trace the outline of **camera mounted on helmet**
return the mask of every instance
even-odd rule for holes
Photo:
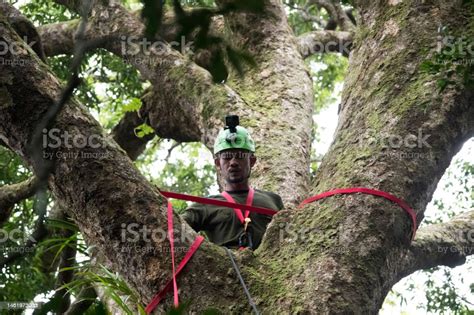
[[[224,150],[231,149],[240,149],[249,151],[255,153],[255,146],[254,142],[246,128],[239,126],[239,116],[235,115],[229,115],[225,117],[225,127],[219,133],[215,141],[214,146],[214,155]]]

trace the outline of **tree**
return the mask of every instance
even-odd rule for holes
[[[245,251],[235,254],[258,307],[265,313],[376,313],[393,284],[415,271],[440,265],[455,266],[463,263],[473,248],[474,212],[467,212],[445,223],[420,228],[411,242],[411,222],[400,207],[382,198],[363,194],[336,196],[299,208],[295,208],[305,197],[336,188],[349,187],[367,187],[386,191],[404,200],[415,209],[418,224],[439,180],[455,154],[474,131],[473,79],[472,62],[467,62],[472,46],[474,3],[470,1],[396,1],[380,2],[356,1],[352,4],[358,15],[356,26],[342,4],[334,1],[308,1],[306,7],[293,0],[287,3],[317,25],[321,14],[332,18],[325,28],[297,37],[290,28],[283,4],[279,1],[266,0],[263,12],[237,11],[213,17],[209,33],[225,34],[225,42],[248,52],[256,66],[246,66],[244,77],[239,75],[238,63],[226,68],[225,79],[213,82],[225,72],[214,70],[215,62],[225,46],[222,42],[201,48],[191,57],[174,49],[170,43],[179,32],[175,16],[166,11],[160,27],[161,45],[150,49],[128,47],[127,39],[143,38],[145,27],[139,16],[114,1],[93,2],[84,36],[87,41],[118,56],[135,67],[151,85],[141,97],[142,108],[124,115],[114,130],[113,140],[77,99],[70,99],[54,120],[54,128],[71,139],[82,138],[95,141],[86,146],[70,143],[63,138],[59,147],[45,150],[56,158],[48,183],[53,199],[76,223],[89,245],[94,245],[146,304],[171,276],[168,240],[137,241],[121,238],[122,224],[136,224],[151,231],[167,231],[166,200],[139,172],[132,162],[143,150],[150,137],[136,138],[132,128],[146,122],[159,137],[184,142],[200,142],[210,148],[227,112],[241,115],[243,124],[252,130],[260,159],[253,176],[255,186],[280,193],[287,208],[275,216],[259,249],[253,253]],[[0,35],[9,48],[4,53],[5,62],[0,65],[0,140],[38,172],[40,166],[27,148],[35,126],[62,90],[61,83],[12,28],[4,11],[0,15]],[[313,85],[303,59],[315,53],[338,51],[347,54],[350,47],[350,55],[335,138],[314,177],[310,176],[313,100]],[[250,312],[240,285],[229,272],[228,258],[222,248],[205,241],[179,279],[182,299],[193,299],[190,309],[198,311],[211,307],[234,312]],[[77,20],[40,26],[39,30],[46,55],[71,54],[76,40]],[[175,215],[177,262],[197,235]],[[74,12],[84,14],[78,1],[56,0]],[[139,255],[129,250],[135,246],[148,251]],[[24,199],[25,194],[19,192],[9,203]],[[232,63],[232,49],[225,57]],[[215,1],[220,7],[231,1]],[[456,250],[440,251],[447,246]]]

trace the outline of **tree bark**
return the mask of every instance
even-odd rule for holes
[[[357,3],[361,20],[355,35],[340,110],[339,122],[334,141],[310,187],[308,177],[312,106],[311,83],[293,35],[289,29],[281,3],[267,0],[264,16],[240,13],[226,16],[225,21],[234,45],[246,48],[255,55],[258,66],[249,70],[244,78],[232,75],[226,84],[213,85],[207,72],[194,64],[185,62],[179,53],[165,49],[165,54],[154,58],[151,68],[136,66],[154,86],[162,86],[159,100],[147,104],[144,112],[163,111],[171,121],[183,123],[163,106],[164,99],[177,105],[186,117],[197,117],[197,121],[189,121],[203,143],[209,146],[220,124],[217,119],[225,111],[233,111],[245,117],[244,124],[251,128],[258,144],[257,150],[262,162],[254,174],[258,186],[278,192],[284,197],[288,208],[275,216],[259,249],[255,252],[244,251],[237,253],[238,262],[255,301],[263,313],[377,313],[388,291],[398,280],[417,269],[436,264],[455,265],[472,252],[472,240],[453,238],[453,229],[461,228],[464,236],[472,226],[472,213],[448,224],[425,229],[410,245],[410,221],[402,209],[381,197],[357,194],[332,197],[293,211],[291,207],[308,195],[336,188],[360,186],[387,191],[404,200],[414,208],[419,222],[437,184],[453,156],[474,131],[473,89],[454,73],[452,79],[454,83],[440,90],[436,83],[440,75],[420,71],[421,62],[432,57],[438,25],[446,25],[455,30],[466,29],[473,14],[467,16],[460,2],[441,1],[439,5],[399,2],[384,6],[361,1]],[[166,206],[164,198],[141,176],[115,142],[103,137],[100,127],[79,103],[71,101],[56,120],[55,127],[72,135],[98,136],[99,148],[68,148],[63,144],[59,149],[46,151],[59,157],[49,183],[55,198],[64,204],[90,244],[97,245],[146,303],[170,277],[169,247],[165,239],[135,242],[121,238],[122,224],[138,223],[156,231],[166,231]],[[26,49],[8,59],[29,61],[22,68],[0,65],[0,99],[4,100],[0,109],[0,138],[27,161],[32,162],[25,148],[35,124],[61,90],[57,80]],[[221,248],[205,242],[179,279],[182,299],[194,298],[190,311],[198,311],[210,307],[237,313],[250,311],[240,287]],[[99,36],[119,35],[117,20],[123,21],[128,35],[139,33],[144,29],[118,6],[111,6],[114,16],[102,11],[91,19],[91,29]],[[196,234],[176,216],[177,262]],[[451,258],[431,254],[441,244],[452,244],[459,249]],[[7,42],[20,41],[4,21],[0,21],[0,33]],[[105,47],[125,58],[118,42],[111,41]],[[91,159],[83,153],[92,153],[100,158]],[[425,247],[427,255],[417,257]],[[128,250],[137,246],[141,253]],[[216,95],[228,95],[216,101]]]
[[[115,268],[140,295],[146,304],[170,277],[171,265],[169,254],[169,245],[165,237],[167,229],[166,218],[166,199],[140,175],[129,159],[116,143],[103,134],[99,125],[87,111],[85,107],[71,100],[57,117],[54,125],[63,135],[78,136],[94,140],[94,145],[79,149],[64,139],[59,148],[48,148],[44,151],[57,160],[49,181],[49,187],[54,197],[75,221],[89,244],[94,244],[113,263]],[[0,109],[0,134],[7,145],[29,163],[34,164],[27,148],[35,124],[61,91],[60,84],[48,70],[35,56],[30,54],[20,39],[4,20],[0,20],[0,33],[7,43],[16,42],[20,48],[17,54],[8,54],[4,57],[16,65],[22,60],[23,67],[14,67],[4,63],[0,68],[0,97],[5,101]],[[228,273],[227,257],[222,248],[205,242],[194,256],[187,270],[201,271],[182,276],[180,280],[183,287],[192,287],[203,295],[203,300],[196,301],[194,308],[204,309],[214,305],[222,309],[240,309],[245,298],[233,274]],[[175,216],[175,236],[176,260],[180,261],[197,233]],[[136,223],[140,230],[149,234],[138,241],[126,235],[122,236],[124,225]],[[182,295],[185,300],[196,295],[189,291]],[[41,165],[33,165],[35,169]]]
[[[36,190],[37,183],[36,179],[33,178],[17,184],[7,185],[0,187],[0,227],[7,221],[15,204],[20,201],[33,196]]]
[[[420,5],[411,7],[411,3],[402,2],[396,7],[360,5],[361,23],[355,36],[358,40],[353,48],[343,93],[338,126],[333,144],[324,158],[314,182],[312,194],[337,188],[362,186],[387,191],[408,202],[417,212],[418,222],[423,218],[423,212],[441,176],[463,143],[473,135],[474,123],[473,88],[462,83],[463,79],[455,75],[454,83],[441,92],[436,83],[438,76],[421,72],[421,63],[433,56],[438,25],[447,25],[453,29],[466,29],[470,18],[463,18],[465,10],[459,2],[443,2],[441,11],[436,5]],[[286,299],[286,310],[297,308],[325,313],[377,313],[390,287],[408,273],[398,262],[405,255],[409,242],[410,221],[404,211],[384,199],[365,195],[346,195],[319,202],[317,212],[314,204],[299,211],[277,216],[267,232],[267,241],[259,251],[270,265],[285,266],[284,270],[272,270],[281,283],[298,284],[305,280],[304,286],[295,288],[299,294],[292,299]],[[303,236],[303,241],[291,234],[285,237],[276,250],[273,242],[288,221],[300,231],[305,227],[311,237]],[[387,141],[391,136],[406,142],[391,144]],[[288,257],[295,262],[296,266],[288,263]]]

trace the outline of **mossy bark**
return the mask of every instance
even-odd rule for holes
[[[228,31],[228,39],[234,45],[247,51],[255,58],[257,66],[247,70],[243,78],[234,73],[227,84],[237,91],[247,105],[236,110],[242,115],[243,125],[250,128],[257,144],[257,155],[261,161],[256,165],[253,175],[255,186],[280,193],[287,207],[293,206],[307,194],[309,185],[309,177],[313,104],[312,83],[307,69],[299,52],[295,37],[289,26],[284,8],[279,1],[265,1],[265,11],[260,14],[231,14],[225,17],[225,26]]]
[[[312,106],[310,81],[285,19],[281,2],[267,1],[266,15],[261,18],[246,13],[226,17],[227,26],[235,44],[241,44],[257,56],[258,67],[249,70],[245,78],[231,77],[227,85],[211,85],[208,73],[191,63],[181,63],[182,56],[173,52],[165,57],[178,63],[147,69],[138,67],[152,83],[163,88],[162,96],[193,110],[190,117],[198,116],[198,138],[208,145],[220,125],[218,119],[226,110],[240,114],[255,136],[262,162],[254,174],[258,185],[281,193],[289,206],[309,195],[335,188],[362,186],[387,191],[406,201],[416,210],[419,221],[439,179],[453,156],[474,131],[474,90],[454,74],[453,83],[440,92],[436,83],[440,74],[420,72],[421,62],[432,57],[431,49],[439,23],[457,30],[470,23],[472,12],[468,14],[460,2],[396,2],[392,5],[357,3],[361,18],[352,51],[340,111],[340,119],[334,141],[312,184],[308,186],[309,148]],[[355,194],[332,197],[300,209],[288,208],[274,217],[261,246],[256,252],[244,251],[236,253],[245,278],[259,309],[264,313],[376,314],[392,284],[423,265],[412,256],[421,253],[420,247],[410,246],[410,221],[401,208],[386,200],[375,196]],[[165,240],[138,243],[139,250],[152,249],[141,255],[125,249],[138,245],[121,239],[120,228],[123,223],[134,223],[166,232],[165,201],[139,173],[116,143],[105,138],[100,127],[80,104],[71,101],[57,119],[55,127],[72,134],[100,135],[101,147],[84,149],[61,147],[52,152],[69,153],[58,159],[49,185],[55,197],[73,217],[90,244],[94,244],[103,252],[146,303],[170,276],[169,248]],[[57,80],[25,50],[19,55],[7,57],[29,60],[24,68],[0,67],[0,99],[10,100],[0,106],[0,139],[27,161],[32,162],[26,147],[34,126],[61,89]],[[182,299],[193,299],[192,312],[213,306],[225,312],[249,313],[250,309],[223,250],[205,242],[180,278]],[[176,217],[178,262],[195,234]],[[2,22],[0,32],[6,41],[20,41],[6,24]],[[118,21],[105,15],[96,20],[97,32]],[[432,253],[425,258],[452,265],[459,257],[435,257]],[[100,154],[101,159],[89,159],[80,155],[83,151]],[[401,138],[403,144],[386,142],[389,137]],[[424,235],[418,246],[428,243],[429,237]],[[458,221],[465,229],[469,218]],[[127,18],[124,12],[119,19]]]

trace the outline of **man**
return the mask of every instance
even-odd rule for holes
[[[250,205],[276,210],[283,210],[283,204],[280,196],[274,193],[251,188],[248,183],[252,167],[256,164],[255,147],[254,142],[246,129],[238,125],[239,123],[238,116],[226,116],[226,126],[217,136],[214,146],[214,163],[224,182],[224,192],[219,195],[208,196],[210,198]],[[183,216],[189,225],[196,231],[204,231],[210,240],[219,245],[231,248],[245,248],[256,249],[260,244],[268,224],[271,220],[271,216],[245,211],[218,206],[194,203],[188,208]]]

